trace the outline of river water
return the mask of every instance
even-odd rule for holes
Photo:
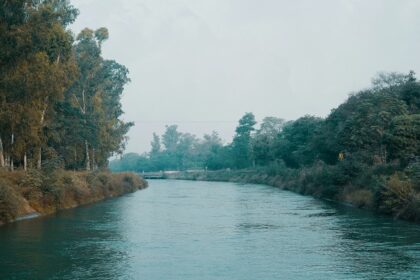
[[[50,216],[21,222],[0,227],[0,279],[178,279],[183,280],[214,279],[239,280],[301,279],[420,279],[420,226],[329,203],[271,187],[259,185],[184,181],[158,181],[151,181],[148,189],[97,204],[66,211]]]

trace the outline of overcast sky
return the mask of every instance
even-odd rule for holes
[[[162,133],[166,124],[178,124],[181,131],[193,133],[199,135],[216,130],[226,142],[230,141],[239,118],[246,112],[253,112],[259,121],[265,116],[276,116],[290,120],[308,114],[324,117],[335,107],[345,100],[349,93],[368,87],[371,79],[378,71],[420,72],[420,1],[416,0],[238,0],[72,0],[73,4],[80,9],[80,15],[72,28],[76,33],[85,27],[96,28],[104,26],[110,30],[110,38],[104,45],[104,58],[114,59],[128,67],[132,81],[127,87],[122,101],[126,120],[134,121],[136,125],[130,131],[127,152],[144,152],[149,150],[153,132]]]

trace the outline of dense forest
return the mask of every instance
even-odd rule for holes
[[[120,100],[124,87],[129,80],[127,68],[115,61],[104,59],[101,54],[102,45],[108,38],[108,32],[106,28],[95,30],[85,29],[76,36],[68,29],[69,25],[74,22],[79,12],[67,0],[1,0],[0,5],[0,167],[11,169],[41,169],[45,167],[56,167],[77,170],[92,170],[107,166],[109,156],[122,152],[126,139],[125,135],[132,124],[123,122],[120,118],[123,113]]]
[[[258,128],[254,115],[248,112],[240,119],[232,143],[224,145],[216,133],[205,135],[202,140],[190,134],[178,132],[176,125],[168,126],[163,136],[153,135],[152,150],[144,155],[128,154],[110,164],[114,170],[150,171],[198,169],[205,170],[225,170],[225,174],[217,173],[220,179],[227,173],[235,174],[235,170],[247,170],[278,178],[282,185],[303,192],[335,199],[339,196],[352,196],[348,200],[361,207],[374,207],[382,211],[409,219],[420,219],[420,84],[416,79],[414,71],[407,74],[391,73],[383,73],[374,78],[371,87],[349,96],[347,100],[325,118],[321,118],[308,115],[293,121],[288,121],[275,117],[265,117]]]

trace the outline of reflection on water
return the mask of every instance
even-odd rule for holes
[[[232,279],[420,279],[420,226],[306,197],[266,186],[219,183],[172,181],[152,181],[148,189],[127,196],[37,219],[24,221],[0,228],[0,279]]]

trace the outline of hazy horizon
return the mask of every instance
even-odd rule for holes
[[[74,0],[73,4],[80,9],[80,15],[71,28],[76,33],[85,27],[96,28],[104,26],[110,30],[110,38],[104,45],[104,56],[126,65],[130,71],[131,82],[127,87],[122,101],[126,120],[137,123],[129,132],[130,138],[126,152],[145,152],[149,150],[153,131],[162,134],[166,125],[178,124],[180,131],[189,132],[201,136],[214,130],[228,143],[231,139],[238,120],[246,112],[253,112],[259,121],[266,116],[275,116],[290,120],[308,114],[324,117],[347,98],[348,94],[369,86],[371,78],[380,71],[420,72],[419,61],[413,59],[413,54],[420,48],[420,41],[415,28],[420,22],[417,15],[420,10],[420,1],[315,1],[283,1],[227,0],[223,1],[183,0],[144,0],[140,1],[128,0],[117,1],[103,0]]]

